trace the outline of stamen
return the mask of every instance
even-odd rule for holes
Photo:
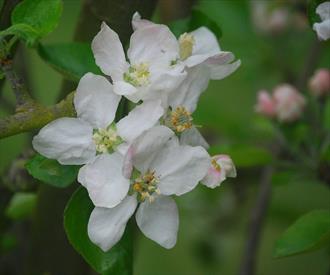
[[[122,142],[121,138],[118,136],[116,131],[115,126],[111,126],[106,129],[102,129],[102,128],[95,130],[95,131],[92,138],[96,146],[96,151],[99,153],[103,153],[110,152],[117,146]]]
[[[189,129],[193,126],[192,122],[193,118],[192,119],[191,114],[185,107],[181,106],[178,106],[175,110],[170,112],[168,126],[171,128],[175,131],[180,133],[185,131],[185,130]]]
[[[220,166],[217,162],[215,158],[212,158],[211,162],[214,169],[219,172],[221,171],[221,167]]]
[[[179,48],[181,61],[186,59],[192,55],[193,47],[195,43],[195,40],[193,35],[188,33],[183,33],[179,38]]]
[[[131,65],[133,66],[129,67],[128,72],[124,73],[124,80],[129,83],[136,87],[138,87],[145,86],[149,84],[149,78],[150,76],[149,67],[147,63],[139,63],[141,64]]]
[[[159,190],[157,187],[159,180],[156,176],[154,171],[148,171],[143,175],[141,175],[135,179],[133,184],[131,186],[130,194],[137,193],[137,198],[139,202],[144,202],[148,198],[149,202],[153,202],[156,196],[160,194]]]

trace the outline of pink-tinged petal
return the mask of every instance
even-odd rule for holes
[[[173,137],[158,153],[152,162],[151,162],[149,167],[151,171],[154,171],[159,178],[159,182],[158,186],[161,194],[166,195],[175,195],[179,196],[193,190],[201,179],[203,179],[207,172],[209,167],[209,156],[205,149],[200,146],[195,147],[184,145],[179,145],[177,138]]]
[[[91,241],[98,246],[105,252],[108,251],[120,240],[124,233],[126,225],[129,219],[134,213],[137,206],[137,201],[135,197],[127,196],[120,204],[113,208],[102,208],[96,207],[92,212],[89,220],[88,227],[88,235]]]
[[[276,114],[279,121],[284,122],[291,122],[299,119],[303,112],[306,102],[305,98],[292,86],[288,84],[282,84],[275,88],[273,93],[273,97],[275,101],[276,107]]]
[[[80,170],[78,176],[78,182],[85,186],[94,205],[98,207],[103,207],[112,208],[119,204],[126,196],[128,192],[130,183],[122,174],[123,158],[119,153],[116,152],[112,154],[103,154],[96,157],[94,161],[83,166]]]
[[[275,116],[276,112],[275,107],[275,102],[268,92],[264,90],[261,90],[258,94],[258,99],[257,104],[255,107],[256,112],[257,112],[263,115],[271,118]]]
[[[105,128],[111,124],[114,120],[115,116],[121,96],[114,93],[112,84],[103,76],[95,75],[91,73],[88,73],[83,76],[79,82],[77,89],[74,99],[74,103],[75,107],[78,117],[88,122],[95,128]]]
[[[33,139],[32,143],[35,150],[45,157],[58,160],[62,165],[79,165],[84,164],[93,159],[96,153],[95,145],[92,140],[93,130],[92,126],[88,123],[78,118],[62,118],[55,120],[43,127],[38,134]]]
[[[95,37],[92,42],[92,48],[94,56],[96,63],[100,68],[104,74],[111,76],[114,81],[120,81],[123,77],[123,73],[127,70],[128,66],[125,58],[125,54],[121,43],[117,33],[116,33],[103,22],[101,26],[101,30]]]
[[[169,249],[175,246],[177,238],[177,234],[179,225],[179,219],[178,210],[175,202],[172,198],[164,196],[157,196],[153,202],[146,201],[141,204],[136,214],[136,218],[137,224],[146,237],[156,242],[165,248]]]
[[[161,105],[161,100],[154,100],[152,101],[146,101],[134,108],[127,116],[120,120],[117,124],[117,130],[120,137],[127,142],[130,143],[145,131],[156,125],[163,114],[164,110]]]
[[[207,55],[211,56],[220,52],[220,47],[217,39],[213,32],[211,32],[208,28],[204,27],[201,27],[193,31],[189,34],[192,34],[194,38],[195,42],[193,49],[192,55]]]
[[[218,186],[228,177],[236,177],[237,173],[236,174],[236,169],[232,160],[228,155],[217,155],[212,157],[207,175],[206,175],[202,181],[202,185],[203,184],[210,188],[214,188]]]
[[[309,81],[309,87],[311,92],[314,96],[319,97],[326,95],[330,93],[330,70],[325,68],[323,68],[317,70]]]

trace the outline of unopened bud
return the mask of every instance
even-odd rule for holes
[[[326,69],[320,69],[316,71],[310,80],[309,83],[310,92],[315,96],[318,97],[324,96],[330,93],[330,70]]]

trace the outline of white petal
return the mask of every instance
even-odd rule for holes
[[[154,25],[154,23],[150,21],[145,19],[141,19],[141,15],[137,12],[135,12],[132,19],[132,25],[134,32],[136,29],[143,28]]]
[[[89,220],[88,227],[88,235],[91,241],[98,246],[105,252],[109,250],[120,240],[124,233],[127,221],[133,215],[137,205],[136,197],[127,196],[123,201],[123,202],[114,208],[102,208],[96,207],[92,212]]]
[[[177,238],[177,234],[179,225],[179,221],[178,210],[175,202],[172,198],[164,196],[158,196],[153,203],[146,201],[140,205],[136,214],[136,218],[137,224],[144,235],[157,243],[165,248],[169,249],[175,246]]]
[[[220,47],[217,39],[213,32],[211,32],[208,28],[204,27],[201,27],[190,33],[194,36],[195,42],[195,46],[194,44],[192,55],[211,55],[209,56],[216,54],[220,52]]]
[[[234,72],[241,64],[241,61],[239,60],[232,63],[224,65],[215,65],[217,64],[207,65],[210,67],[211,71],[211,79],[218,80],[220,80],[228,76]]]
[[[319,4],[316,10],[316,13],[319,14],[320,18],[324,21],[325,20],[330,19],[330,1],[326,1],[328,2],[321,3],[320,6]]]
[[[176,90],[169,94],[168,99],[168,103],[173,109],[179,106],[183,106],[191,112],[194,112],[197,106],[197,103],[202,92],[207,88],[209,81],[209,74],[210,72],[208,67],[201,65],[203,66],[197,66],[193,68],[187,70],[188,74],[186,78],[182,83]]]
[[[183,132],[180,137],[180,143],[183,145],[197,146],[201,146],[208,150],[209,146],[209,145],[201,134],[196,127],[192,127],[192,128]]]
[[[104,74],[111,76],[113,80],[122,80],[123,74],[126,70],[128,66],[125,57],[124,51],[118,35],[103,22],[101,26],[101,30],[95,37],[92,42],[92,48],[94,56],[96,63],[100,68]]]
[[[73,118],[61,118],[51,122],[41,129],[39,133],[33,139],[32,143],[35,150],[47,158],[58,160],[61,164],[72,165],[76,165],[85,164],[95,156],[96,152],[95,146],[92,140],[93,129],[91,125],[81,119]]]
[[[116,125],[117,125],[117,129],[119,136],[128,142],[132,142],[136,138],[143,132],[149,129],[155,125],[163,114],[164,110],[161,105],[161,100],[155,100],[153,101],[147,101],[136,107],[125,117],[119,121]]]
[[[74,98],[74,102],[75,108],[79,117],[88,122],[95,128],[105,128],[113,122],[118,106],[121,97],[113,92],[113,87],[111,83],[103,76],[95,75],[91,73],[86,73],[81,79],[77,88],[77,91]]]
[[[128,83],[123,81],[116,81],[118,82],[114,82],[114,92],[119,95],[125,95],[123,96],[131,95],[135,95],[133,94],[137,92],[137,89],[135,87]]]
[[[313,29],[317,32],[318,38],[321,40],[328,40],[330,37],[330,19],[329,19],[320,23],[316,23],[313,25]]]
[[[100,155],[91,163],[87,164],[80,169],[78,176],[78,180],[88,191],[89,195],[95,206],[111,208],[119,204],[126,196],[129,189],[129,180],[122,175],[123,158],[120,154],[116,152],[112,154],[104,154]]]
[[[138,137],[132,144],[130,148],[130,154],[125,157],[130,159],[125,160],[126,165],[130,160],[136,169],[143,173],[147,171],[154,157],[170,138],[174,136],[174,132],[168,128],[164,126],[155,126]]]
[[[198,183],[207,173],[209,166],[209,156],[205,149],[201,147],[193,147],[185,145],[179,145],[178,141],[174,138],[168,142],[158,154],[150,165],[150,170],[156,171],[156,175],[160,177],[159,188],[162,195],[181,195],[190,191],[195,188]]]
[[[128,56],[130,60],[131,64],[147,63],[160,62],[168,62],[168,66],[170,65],[170,61],[176,58],[178,51],[178,45],[177,40],[168,28],[167,26],[163,25],[153,24],[155,25],[144,28],[139,28],[132,34],[130,42],[130,47],[128,50]]]

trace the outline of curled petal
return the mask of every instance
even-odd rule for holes
[[[127,196],[120,204],[113,208],[104,208],[96,207],[92,212],[89,220],[88,227],[88,235],[91,241],[98,246],[105,252],[109,250],[120,240],[124,233],[127,222],[134,213],[137,206],[137,201],[135,197]]]
[[[155,197],[155,201],[150,203],[148,200],[142,203],[138,209],[136,216],[136,220],[139,227],[146,237],[156,242],[165,248],[170,249],[176,244],[179,221],[178,210],[175,202],[172,198],[164,196]]]
[[[184,145],[197,146],[201,146],[206,149],[210,148],[209,147],[209,145],[207,142],[201,134],[196,127],[192,127],[192,128],[183,132],[180,137],[180,143]]]
[[[320,23],[314,23],[313,28],[316,32],[318,36],[319,39],[324,41],[329,39],[330,37],[330,19],[328,19]]]
[[[91,125],[81,119],[73,118],[61,118],[53,121],[41,129],[39,133],[33,139],[32,143],[35,150],[44,156],[51,159],[55,159],[59,161],[59,163],[66,165],[79,165],[84,164],[93,159],[96,153],[95,145],[92,140],[93,129]]]
[[[142,19],[140,14],[137,12],[135,12],[132,18],[132,26],[134,31],[140,28],[144,28],[149,26],[153,26],[154,24],[154,23],[148,20],[144,19]]]
[[[212,158],[209,169],[207,174],[202,181],[202,185],[203,184],[210,188],[214,188],[218,186],[228,177],[236,177],[237,173],[236,174],[236,169],[232,160],[228,155],[217,155],[213,157]]]
[[[325,20],[330,19],[330,2],[329,1],[322,3],[320,5],[319,4],[316,10],[316,13],[319,14],[320,18],[324,21]]]

